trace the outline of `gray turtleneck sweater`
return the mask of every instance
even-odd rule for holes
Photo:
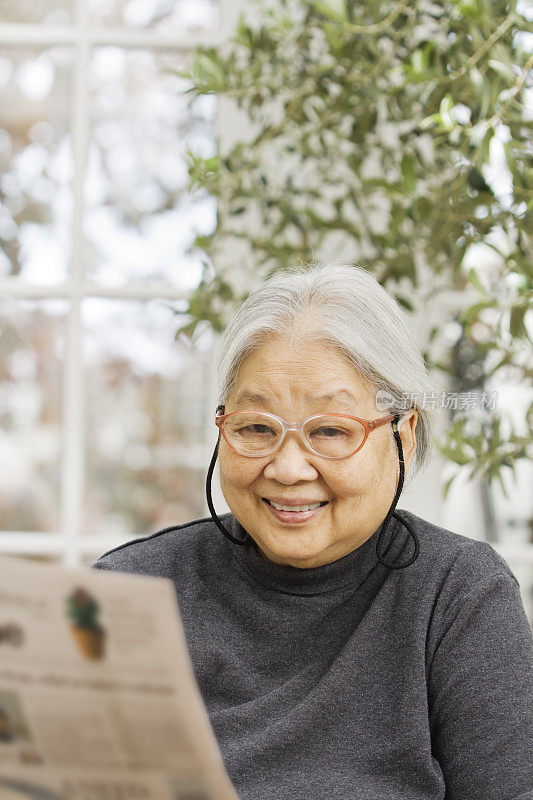
[[[230,777],[242,800],[533,800],[532,640],[516,581],[508,567],[489,545],[445,531],[409,513],[400,512],[420,537],[420,556],[406,569],[390,570],[377,561],[375,549],[378,532],[352,553],[333,563],[309,570],[279,565],[265,560],[251,540],[243,548],[228,541],[209,519],[195,521],[122,546],[100,558],[95,567],[167,577],[174,582],[196,676]],[[406,530],[394,520],[389,561],[411,551]],[[230,514],[223,521],[239,537],[245,532]]]

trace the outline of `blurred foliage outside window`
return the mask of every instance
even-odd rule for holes
[[[174,341],[175,312],[157,300],[144,302],[87,298],[82,307],[86,377],[87,430],[86,491],[83,513],[84,530],[89,534],[111,533],[118,536],[142,535],[169,525],[203,516],[206,460],[205,443],[210,360],[210,348],[204,345],[190,348]]]
[[[516,387],[516,395],[530,400],[514,422],[503,407],[452,412],[446,440],[440,443],[443,454],[469,475],[499,483],[505,492],[509,475],[533,453],[532,352],[533,234],[533,7],[520,0],[449,0],[445,2],[394,0],[277,0],[267,3],[250,2],[230,44],[221,48],[200,48],[188,73],[196,96],[217,96],[231,99],[245,123],[226,149],[209,158],[189,154],[190,187],[199,197],[214,196],[220,203],[216,231],[195,241],[215,266],[191,297],[184,332],[191,337],[207,323],[220,331],[232,308],[264,277],[287,266],[332,257],[362,263],[423,323],[426,357],[437,373],[449,377],[451,390],[468,391]]]
[[[53,532],[59,527],[60,440],[61,422],[61,387],[63,375],[61,361],[64,339],[67,304],[62,300],[16,301],[3,298],[0,304],[1,333],[0,338],[0,508],[1,528],[5,530],[35,530]]]
[[[191,52],[173,48],[169,32],[188,32],[192,49],[196,31],[214,30],[221,20],[216,0],[105,0],[86,0],[84,7],[92,27],[86,82],[76,81],[79,53],[75,32],[71,44],[51,44],[48,30],[77,25],[75,5],[65,0],[6,0],[0,4],[0,23],[33,24],[43,27],[43,46],[16,43],[16,25],[0,52],[0,281],[17,290],[0,301],[0,549],[3,531],[69,534],[62,520],[68,471],[65,421],[73,409],[65,408],[65,381],[73,366],[71,306],[80,296],[79,329],[81,370],[78,391],[83,407],[83,485],[78,516],[82,555],[93,535],[123,537],[143,534],[202,515],[211,338],[207,336],[193,346],[175,341],[176,323],[187,307],[179,298],[198,285],[202,272],[201,255],[190,250],[196,235],[210,235],[216,223],[216,199],[191,197],[185,158],[188,148],[208,158],[215,154],[215,98],[203,97],[192,101],[187,91],[192,84],[181,76]],[[146,46],[109,46],[98,39],[98,26],[117,29],[151,33]],[[86,92],[86,127],[72,126],[72,112],[82,90]],[[82,178],[81,229],[75,230],[74,183]],[[88,140],[87,158],[76,157],[77,134]],[[81,264],[74,275],[71,262],[77,252]],[[158,36],[167,35],[165,48],[157,45]]]

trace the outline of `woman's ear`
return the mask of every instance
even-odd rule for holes
[[[398,424],[398,428],[402,444],[405,466],[405,472],[408,472],[416,451],[416,426],[418,418],[418,413],[416,409],[411,409],[403,414]]]

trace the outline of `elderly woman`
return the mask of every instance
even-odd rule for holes
[[[533,798],[531,707],[531,637],[516,581],[507,565],[488,544],[446,531],[405,511],[394,511],[406,472],[422,465],[430,450],[431,424],[427,408],[405,408],[404,397],[420,397],[429,388],[423,359],[399,307],[370,274],[359,268],[337,266],[303,269],[272,278],[250,295],[229,324],[220,346],[220,396],[215,421],[220,434],[208,475],[207,494],[211,516],[129,543],[103,556],[96,567],[164,576],[174,581],[197,679],[229,773],[242,800],[526,800]],[[210,482],[218,452],[221,488],[232,513],[218,518],[211,499]]]

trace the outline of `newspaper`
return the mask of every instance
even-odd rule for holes
[[[165,579],[84,569],[68,569],[0,556],[0,800],[202,800],[238,800],[225,768],[194,677],[172,583]]]

